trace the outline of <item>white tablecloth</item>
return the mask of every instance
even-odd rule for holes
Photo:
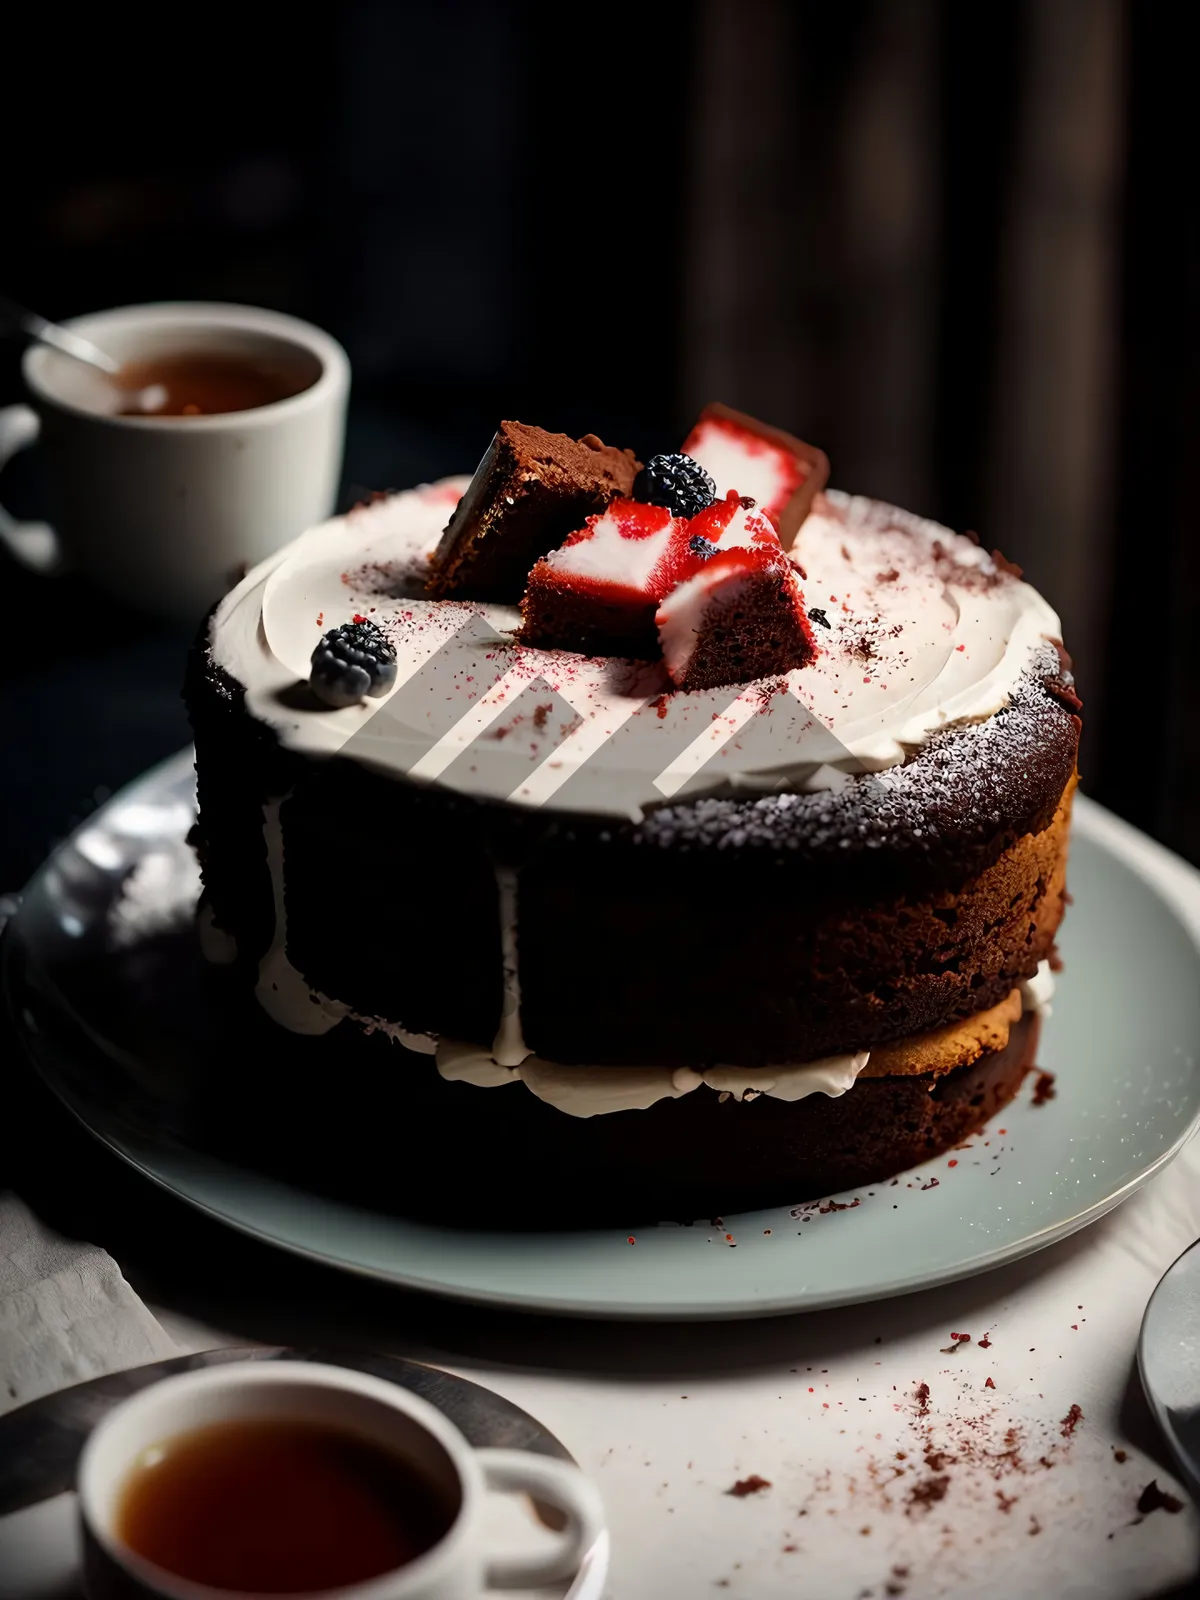
[[[612,1600],[662,1600],[714,1594],[745,1600],[966,1596],[1145,1597],[1186,1590],[1200,1567],[1200,1520],[1191,1505],[1139,1514],[1136,1505],[1146,1484],[1185,1498],[1147,1411],[1135,1371],[1136,1338],[1145,1303],[1162,1272],[1200,1233],[1200,1141],[1194,1141],[1162,1175],[1101,1223],[1029,1260],[959,1284],[879,1304],[763,1322],[649,1327],[549,1321],[403,1298],[347,1280],[344,1293],[313,1295],[299,1266],[279,1263],[280,1278],[230,1292],[216,1282],[197,1283],[186,1304],[153,1306],[163,1331],[185,1348],[248,1336],[293,1341],[336,1339],[435,1360],[489,1385],[536,1414],[560,1436],[602,1488],[613,1534]],[[1200,876],[1117,820],[1095,817],[1110,841],[1155,879],[1200,932]]]

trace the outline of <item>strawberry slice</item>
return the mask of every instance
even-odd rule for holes
[[[797,531],[811,507],[813,498],[828,480],[829,464],[825,453],[789,434],[717,402],[706,406],[684,444],[683,452],[698,461],[714,479],[719,497],[733,492],[753,499],[778,530],[783,549],[790,549]]]

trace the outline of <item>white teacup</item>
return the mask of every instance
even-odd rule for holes
[[[173,1437],[220,1422],[282,1419],[342,1427],[402,1458],[422,1476],[454,1510],[452,1524],[437,1543],[402,1569],[344,1588],[322,1591],[319,1600],[478,1600],[486,1585],[496,1589],[530,1588],[573,1577],[601,1531],[602,1513],[597,1490],[574,1465],[521,1450],[474,1449],[443,1415],[424,1400],[385,1380],[340,1367],[304,1362],[241,1362],[173,1376],[141,1391],[111,1411],[91,1434],[80,1460],[77,1483],[84,1538],[85,1592],[94,1600],[252,1600],[246,1596],[181,1579],[139,1556],[120,1541],[115,1530],[123,1489],[142,1452]],[[565,1525],[552,1547],[524,1555],[489,1553],[483,1526],[484,1497],[488,1490],[526,1493],[564,1513]]]
[[[196,353],[287,361],[308,385],[290,396],[247,410],[200,416],[117,415],[115,390],[102,374],[48,347],[32,346],[24,356],[23,372],[31,403],[0,410],[0,468],[17,451],[41,439],[47,458],[51,524],[18,522],[0,507],[0,540],[27,564],[44,571],[65,567],[139,608],[193,623],[242,573],[333,510],[341,464],[350,368],[344,351],[332,337],[305,322],[267,310],[225,304],[167,303],[117,309],[75,318],[67,324],[124,364]]]

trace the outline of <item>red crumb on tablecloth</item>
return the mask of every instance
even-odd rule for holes
[[[927,1383],[922,1382],[916,1388],[915,1395],[918,1405],[919,1413],[923,1415],[927,1414],[929,1409],[930,1388]]]
[[[744,1479],[738,1480],[724,1493],[740,1498],[759,1493],[772,1486],[771,1481],[764,1478],[757,1474],[753,1474]]]
[[[1114,1447],[1113,1452],[1114,1460],[1119,1464],[1124,1464],[1128,1458],[1127,1452],[1123,1449]]]
[[[985,1334],[985,1336],[981,1337],[978,1342],[978,1347],[984,1349],[990,1348],[992,1341],[990,1340],[990,1336]]]
[[[994,1380],[989,1376],[985,1381],[984,1388],[994,1389],[995,1387]]]
[[[941,1353],[956,1353],[963,1345],[971,1342],[971,1334],[965,1333],[951,1332],[950,1337],[953,1342],[950,1346],[944,1347],[939,1347]]]
[[[1061,1421],[1060,1428],[1063,1437],[1068,1438],[1073,1435],[1080,1421],[1085,1419],[1079,1404],[1072,1404],[1066,1416]]]

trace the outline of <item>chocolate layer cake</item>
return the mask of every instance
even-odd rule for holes
[[[790,554],[815,652],[800,667],[766,653],[768,676],[685,692],[660,660],[592,656],[568,628],[554,649],[525,642],[518,610],[480,595],[429,598],[429,568],[465,481],[450,480],[383,500],[313,530],[250,574],[211,616],[191,657],[186,693],[197,744],[203,941],[229,995],[258,1007],[283,1049],[290,1034],[324,1128],[411,1117],[424,1158],[447,1171],[461,1206],[502,1185],[510,1218],[560,1175],[570,1215],[597,1222],[725,1213],[749,1205],[788,1203],[890,1175],[961,1140],[1014,1094],[1031,1063],[1065,891],[1067,835],[1080,721],[1055,614],[1012,570],[967,539],[894,508],[830,491],[816,494]],[[310,658],[330,628],[371,621],[397,666],[394,688],[352,706],[328,707],[309,688]],[[371,1183],[420,1208],[399,1175],[372,1171]]]

